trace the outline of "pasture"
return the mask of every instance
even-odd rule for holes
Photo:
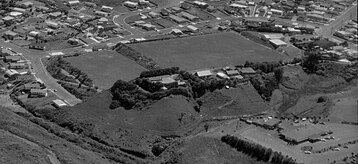
[[[168,67],[177,66],[186,70],[191,70],[229,65],[234,65],[243,64],[247,61],[257,62],[289,60],[295,57],[280,53],[275,50],[268,48],[249,40],[241,36],[235,32],[223,32],[225,33],[220,33],[197,36],[152,42],[139,43],[131,45],[130,46],[146,56],[151,58],[163,67]]]
[[[83,55],[75,57],[66,58],[66,60],[70,62],[73,66],[79,69],[88,74],[88,75],[100,89],[107,89],[111,87],[115,81],[120,80],[118,79],[125,80],[131,80],[139,76],[140,73],[146,69],[142,67],[133,61],[121,55],[114,51],[98,51],[96,52],[86,53]]]

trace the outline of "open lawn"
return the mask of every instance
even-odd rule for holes
[[[120,79],[125,80],[131,80],[138,76],[141,72],[146,69],[138,65],[133,61],[113,51],[97,51],[99,52],[86,53],[83,55],[76,57],[65,58],[70,62],[76,67],[88,74],[89,76],[99,88],[103,89],[107,89],[111,87],[115,81]]]
[[[281,54],[276,51],[251,41],[234,32],[227,32],[223,33],[220,33],[198,36],[162,41],[141,43],[130,45],[133,48],[145,55],[151,58],[163,67],[168,67],[177,66],[183,69],[189,70],[230,65],[244,64],[247,61],[259,62],[270,61],[288,60],[293,58],[295,56],[288,56],[285,54]]]

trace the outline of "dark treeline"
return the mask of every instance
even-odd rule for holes
[[[152,77],[166,75],[178,74],[179,72],[179,67],[172,67],[170,68],[158,69],[146,71],[144,71],[140,74],[140,78],[143,78]]]
[[[296,164],[296,161],[291,158],[292,157],[285,156],[280,152],[273,151],[271,148],[267,148],[261,145],[244,140],[238,138],[234,136],[226,135],[221,138],[221,141],[227,144],[241,152],[250,156],[253,158],[255,158],[259,161],[270,162],[273,164]]]

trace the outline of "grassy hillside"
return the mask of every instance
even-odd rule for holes
[[[252,85],[242,85],[238,87],[230,89],[226,89],[215,91],[204,96],[199,100],[203,102],[202,108],[203,112],[211,116],[226,116],[237,115],[252,114],[256,114],[264,111],[268,109],[267,105],[253,87]]]
[[[23,117],[19,116],[8,109],[0,107],[0,143],[0,157],[1,155],[0,163],[55,163],[53,164],[62,163],[73,163],[80,164],[97,163],[110,164],[112,163],[108,159],[102,158],[103,156],[94,152],[82,148],[73,143],[59,137],[49,132],[45,129]]]

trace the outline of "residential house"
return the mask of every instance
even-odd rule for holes
[[[19,56],[5,56],[4,58],[4,62],[17,62],[21,60],[21,57]]]
[[[30,89],[29,97],[32,98],[46,97],[47,95],[47,91],[42,89]]]
[[[30,50],[31,49],[44,50],[46,49],[46,45],[42,43],[33,43],[29,45]]]
[[[15,11],[13,11],[9,13],[9,16],[13,17],[18,19],[19,18],[23,15],[23,13]]]
[[[55,29],[59,28],[59,24],[53,21],[48,21],[50,20],[46,21],[45,20],[46,25],[51,28]]]
[[[27,8],[25,9],[30,8],[33,6],[33,3],[29,1],[24,1],[26,2],[21,2],[18,6],[23,8]]]
[[[10,69],[5,71],[5,76],[9,78],[15,77],[16,76],[20,74],[15,70]]]
[[[155,30],[156,26],[151,24],[145,23],[147,24],[143,24],[142,27],[144,29],[148,31]]]
[[[242,75],[251,75],[256,74],[256,71],[250,67],[242,67],[244,68],[240,68],[239,70]]]
[[[106,12],[100,11],[96,10],[98,11],[95,11],[95,15],[101,16],[104,17],[108,17],[110,14]]]
[[[75,6],[81,3],[80,2],[79,0],[70,0],[72,1],[68,1],[68,5],[71,6]]]
[[[183,23],[187,22],[187,20],[183,18],[179,17],[175,15],[169,15],[169,18],[176,22],[177,23]]]
[[[113,10],[113,7],[106,6],[102,6],[101,8],[101,12],[102,11],[109,13]]]
[[[129,1],[127,1],[123,3],[123,5],[129,8],[137,8],[139,4],[135,2]]]
[[[170,12],[168,9],[162,9],[160,13],[164,16],[169,16]]]
[[[282,47],[287,46],[287,43],[279,39],[272,39],[268,41],[275,47],[278,48],[278,47]]]
[[[148,15],[153,18],[156,18],[160,17],[160,14],[156,12],[152,12],[154,11],[150,12],[149,11]]]
[[[58,18],[62,16],[62,13],[60,12],[55,12],[47,14],[49,15],[49,18],[54,19]]]
[[[16,8],[11,9],[15,12],[18,12],[23,13],[27,12],[27,10],[22,8],[14,7]]]
[[[24,84],[22,88],[22,90],[26,91],[30,91],[32,89],[41,89],[41,85],[38,83],[26,83],[28,84]]]
[[[211,76],[214,74],[210,71],[212,70],[205,70],[201,71],[197,71],[195,74],[196,76],[201,77],[206,77]]]
[[[16,37],[20,35],[19,34],[12,31],[7,31],[3,33],[3,38],[9,39],[12,40]]]
[[[67,105],[64,101],[57,99],[52,101],[54,106],[57,108],[61,108],[62,107],[67,106]]]
[[[197,21],[199,18],[196,16],[190,14],[186,12],[183,12],[181,13],[182,17],[183,17],[191,21]]]
[[[208,4],[204,2],[200,1],[196,1],[198,0],[194,1],[194,5],[195,5],[201,8],[207,8],[208,6]]]
[[[184,33],[179,29],[172,29],[172,34],[177,35],[182,35]]]
[[[9,63],[9,69],[25,69],[29,66],[27,64],[23,63]]]
[[[238,70],[226,70],[226,74],[229,76],[236,76],[240,74]]]
[[[199,30],[200,29],[192,25],[188,25],[187,27],[189,31],[190,30],[192,32],[198,32]]]

